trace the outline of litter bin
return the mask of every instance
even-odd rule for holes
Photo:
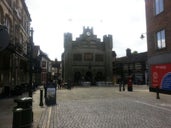
[[[13,128],[20,128],[22,122],[21,118],[22,120],[22,113],[23,109],[21,108],[14,108],[13,113]]]
[[[18,106],[14,107],[13,114],[13,128],[31,128],[32,126],[33,119],[32,104],[32,98],[30,97],[23,97],[25,98],[16,99],[13,101],[17,103],[17,105]]]

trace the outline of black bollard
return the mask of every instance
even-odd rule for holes
[[[39,106],[43,106],[43,90],[41,88],[40,93],[40,102]]]
[[[157,86],[156,89],[156,99],[160,99],[159,92],[159,86]]]
[[[125,91],[125,84],[123,84],[123,91]]]
[[[47,87],[45,87],[44,90],[44,96],[46,99],[47,95]]]
[[[121,91],[121,82],[119,85],[119,91]]]

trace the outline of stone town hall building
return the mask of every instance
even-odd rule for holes
[[[83,27],[83,33],[74,41],[73,41],[71,33],[65,33],[64,36],[64,44],[63,65],[64,73],[63,71],[64,82],[69,80],[75,82],[73,83],[78,83],[84,81],[88,81],[92,83],[93,84],[100,81],[112,81],[112,50],[113,44],[112,35],[105,35],[104,34],[103,39],[102,43],[101,41],[93,32],[93,28],[86,27],[88,28]]]

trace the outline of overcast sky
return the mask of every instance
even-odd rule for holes
[[[146,32],[145,9],[145,4],[144,0],[26,0],[27,5],[32,19],[31,27],[33,27],[34,31],[34,41],[35,45],[40,45],[40,47],[44,52],[48,54],[49,58],[53,60],[56,58],[61,61],[61,55],[64,51],[63,44],[63,38],[64,33],[69,32],[73,33],[73,39],[79,36],[83,31],[83,26],[88,27],[94,27],[94,33],[97,37],[102,39],[102,35],[111,34],[113,37],[113,49],[116,53],[118,57],[125,56],[127,47],[134,51],[138,51],[138,53],[142,52],[147,51],[147,46],[146,39],[142,40],[140,39],[140,35]]]

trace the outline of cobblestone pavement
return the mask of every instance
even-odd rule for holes
[[[23,97],[28,97],[28,93],[24,93],[24,94],[17,96],[2,98],[0,100],[0,128],[12,128],[13,118],[13,110],[15,106],[16,106],[18,105],[14,102],[14,98],[15,99]],[[44,106],[45,107],[41,107],[39,106],[40,100],[40,88],[43,88],[41,87],[37,89],[37,90],[33,92],[33,105],[32,107],[34,115],[32,116],[34,116],[33,121],[33,125],[36,126],[37,126],[41,116],[42,112],[45,111],[46,107]]]
[[[0,128],[11,128],[12,126],[12,112],[13,108],[15,105],[14,101],[13,100],[15,99],[11,98],[3,98],[5,99],[0,99]]]
[[[57,106],[45,107],[45,111],[42,114],[37,128],[171,128],[171,104],[170,95],[160,94],[160,99],[156,99],[156,94],[154,93],[148,92],[147,86],[134,86],[134,92],[119,92],[117,87],[95,87],[79,88],[75,88],[71,90],[57,90]]]

